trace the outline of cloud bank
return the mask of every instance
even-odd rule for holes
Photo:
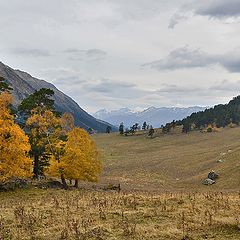
[[[201,68],[216,65],[220,65],[228,71],[231,72],[240,72],[240,50],[231,53],[221,54],[210,54],[200,50],[201,49],[191,49],[187,46],[175,49],[170,52],[165,58],[144,64],[143,66],[147,66],[160,71],[163,70],[176,70],[180,69]]]

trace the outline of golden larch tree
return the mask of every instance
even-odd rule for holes
[[[60,121],[62,129],[62,133],[63,135],[67,135],[69,131],[70,132],[75,126],[74,123],[74,118],[72,114],[70,113],[64,113],[61,118]]]
[[[66,179],[76,179],[75,185],[77,188],[79,180],[86,181],[96,182],[102,170],[102,165],[100,159],[99,161],[99,156],[97,148],[94,142],[86,131],[80,128],[75,128],[68,133],[68,137],[66,143],[60,143],[59,148],[60,156],[56,162],[56,158],[52,159],[49,170],[49,173],[54,176],[60,176],[62,173]]]
[[[10,94],[4,91],[0,96],[0,181],[3,182],[13,177],[31,177],[32,167],[32,161],[27,155],[30,149],[30,145],[27,137],[21,128],[16,124],[15,125],[13,117],[10,113],[9,107],[12,101],[12,98]]]

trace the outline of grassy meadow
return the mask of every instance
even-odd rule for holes
[[[208,133],[192,132],[188,134],[181,134],[177,128],[174,133],[163,135],[159,129],[151,140],[147,137],[147,133],[139,132],[132,136],[120,136],[116,133],[108,134],[97,134],[93,136],[101,153],[104,169],[103,173],[98,184],[82,184],[79,189],[62,190],[58,189],[41,189],[37,188],[21,189],[11,192],[0,192],[0,239],[78,239],[83,240],[120,239],[156,239],[199,240],[203,239],[234,240],[240,239],[240,128],[227,128],[215,133]],[[219,173],[219,178],[214,185],[208,186],[202,185],[202,181],[212,169]],[[103,190],[103,186],[114,185],[121,183],[121,192]],[[217,160],[222,160],[221,164]]]
[[[101,179],[104,183],[111,182],[121,183],[123,189],[157,191],[211,191],[231,191],[240,190],[240,127],[235,128],[230,128],[220,129],[219,132],[205,133],[197,131],[186,134],[180,133],[180,129],[177,127],[173,133],[163,135],[159,128],[155,133],[153,139],[147,137],[147,133],[139,132],[132,136],[121,136],[116,133],[95,135],[94,138],[101,152],[104,165],[104,172]],[[206,178],[210,170],[216,171],[220,176],[216,184],[208,187],[202,185],[202,180]],[[219,164],[218,160],[224,161]]]

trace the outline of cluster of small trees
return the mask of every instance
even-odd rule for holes
[[[163,134],[164,133],[168,133],[172,130],[170,129],[175,129],[176,125],[176,121],[174,119],[171,123],[167,123],[164,127],[164,125],[161,126]]]
[[[75,179],[75,185],[77,186],[79,180],[96,181],[101,171],[101,163],[98,157],[98,152],[95,144],[86,131],[80,128],[74,127],[74,119],[72,114],[66,113],[62,115],[54,109],[53,90],[47,89],[41,89],[37,91],[24,100],[19,106],[14,116],[11,109],[12,97],[9,91],[11,90],[2,77],[0,80],[0,181],[6,181],[13,177],[32,177],[37,178],[41,175],[47,174],[51,176],[60,177],[65,188],[67,188],[67,184],[66,179]]]
[[[142,129],[143,130],[149,130],[149,134],[148,135],[152,137],[154,133],[154,127],[153,129],[152,125],[147,125],[146,121],[145,121],[142,126],[142,127],[137,123],[136,123],[129,128],[131,129],[126,128],[125,130],[124,127],[123,121],[119,126],[119,132],[122,136],[124,133],[127,137],[128,134],[133,134],[137,131]]]
[[[123,121],[119,126],[119,132],[122,136],[124,134],[126,135],[130,133],[130,134],[134,134],[136,131],[141,129],[140,125],[137,123],[133,124],[130,128],[131,129],[126,128],[125,130],[124,127]]]

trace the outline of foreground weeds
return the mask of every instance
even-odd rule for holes
[[[73,191],[53,190],[42,190],[34,189],[7,193],[0,193],[0,239],[63,239],[83,240],[94,239],[181,239],[221,239],[240,239],[240,194],[206,193],[183,194],[175,193],[156,194],[144,193],[126,193],[104,192],[77,190]]]

